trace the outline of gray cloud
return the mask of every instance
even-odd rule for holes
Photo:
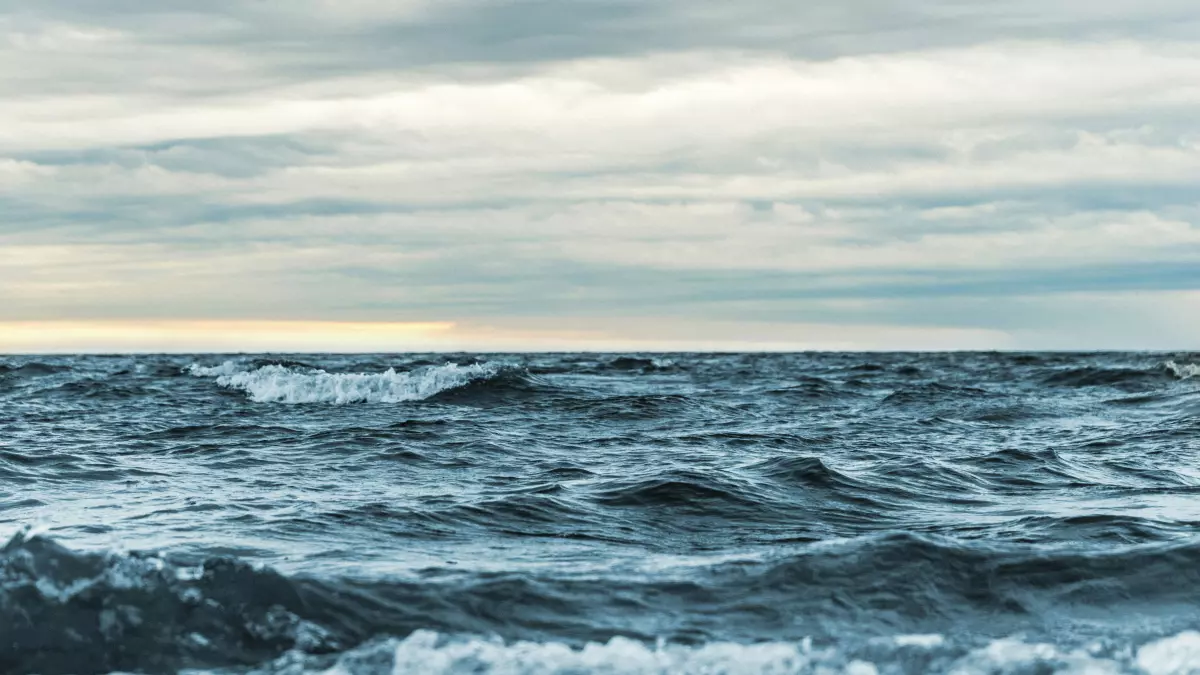
[[[853,1],[836,3],[535,0],[216,2],[49,0],[0,6],[0,259],[0,320],[163,317],[445,321],[476,325],[614,322],[637,334],[687,335],[689,326],[744,323],[794,338],[805,324],[992,331],[1008,346],[1153,345],[1194,340],[1200,284],[1200,126],[1200,11],[1185,1]]]
[[[784,3],[773,0],[749,0],[738,3],[630,0],[452,0],[445,2],[253,2],[229,0],[206,3],[163,2],[48,0],[31,12],[24,2],[7,3],[13,16],[24,21],[59,20],[133,32],[147,45],[237,48],[268,62],[284,56],[283,69],[295,68],[299,78],[373,68],[394,69],[463,62],[514,63],[597,57],[636,56],[652,52],[725,49],[780,52],[803,59],[969,45],[994,40],[1151,38],[1190,40],[1199,21],[1193,4],[1184,0],[1061,0],[1004,2],[945,0],[851,0],[835,3]]]

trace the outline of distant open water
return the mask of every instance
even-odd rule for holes
[[[175,672],[516,673],[1139,673],[1154,675],[1200,671],[1200,355],[1183,354],[507,355],[0,357],[0,527],[15,535],[0,553],[0,671],[17,673]]]

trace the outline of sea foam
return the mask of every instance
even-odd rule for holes
[[[227,361],[217,366],[202,366],[198,364],[193,364],[186,370],[192,375],[198,377],[209,377],[226,376],[245,371],[245,367],[240,364],[233,361]]]
[[[1177,379],[1189,379],[1200,375],[1200,364],[1179,364],[1173,361],[1167,361],[1162,365],[1174,375]]]
[[[776,642],[747,645],[728,643],[712,643],[695,647],[647,645],[638,641],[617,637],[606,643],[590,643],[578,649],[558,642],[505,642],[478,638],[454,639],[426,630],[419,630],[402,640],[391,640],[361,647],[342,656],[325,675],[365,675],[402,674],[455,675],[469,673],[502,673],[516,675],[580,675],[593,673],[643,675],[685,674],[689,673],[765,675],[803,672],[812,662],[804,644]]]
[[[502,364],[480,363],[462,366],[453,363],[403,372],[390,368],[382,373],[332,373],[319,369],[303,369],[269,365],[249,370],[234,362],[228,361],[216,367],[192,366],[188,372],[199,377],[216,377],[217,384],[223,387],[245,391],[253,401],[261,403],[394,403],[423,400],[440,393],[496,376],[503,368]]]
[[[872,661],[847,654],[834,647],[814,648],[810,641],[743,644],[718,642],[693,646],[653,644],[617,637],[606,643],[590,643],[578,648],[555,642],[504,642],[496,639],[456,638],[420,629],[404,639],[392,639],[367,644],[342,654],[331,668],[279,667],[281,662],[267,672],[322,672],[326,675],[452,675],[486,673],[513,675],[588,675],[592,674],[679,675],[694,674],[715,675],[877,675],[881,673],[908,672],[914,664],[925,662],[927,672],[954,675],[1021,675],[1056,672],[1083,675],[1185,675],[1196,673],[1200,647],[1200,633],[1188,632],[1147,643],[1135,651],[1128,646],[1115,648],[1069,648],[1011,638],[995,640],[972,649],[942,648],[944,637],[911,645],[897,639],[898,652],[874,654]]]

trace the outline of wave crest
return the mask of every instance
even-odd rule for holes
[[[674,644],[652,645],[622,637],[575,646],[559,642],[506,642],[501,640],[450,636],[420,629],[403,639],[376,640],[331,659],[284,657],[261,672],[272,673],[311,672],[321,670],[332,675],[373,675],[510,673],[514,675],[577,675],[623,673],[634,675],[701,674],[720,675],[796,675],[818,673],[857,675],[910,672],[1005,675],[1052,672],[1153,675],[1178,675],[1195,672],[1196,659],[1200,657],[1200,632],[1186,631],[1136,646],[1129,644],[1071,646],[1009,638],[960,645],[942,635],[897,635],[856,647],[816,646],[809,640],[745,644],[721,642],[690,646]]]
[[[1188,363],[1179,363],[1169,360],[1162,365],[1176,378],[1182,380],[1190,379],[1194,377],[1200,376],[1200,364]]]
[[[639,641],[618,637],[606,643],[589,643],[580,648],[557,642],[505,642],[482,639],[452,639],[432,631],[420,630],[402,640],[393,639],[365,646],[342,656],[330,672],[349,675],[376,673],[424,673],[450,675],[460,673],[500,672],[517,674],[534,673],[555,674],[620,673],[664,675],[668,673],[796,673],[811,662],[805,643],[770,642],[750,645],[718,643],[692,647],[673,645],[649,646]]]
[[[70,368],[66,366],[35,362],[31,362],[18,365],[0,363],[0,376],[6,375],[27,376],[42,376],[55,374],[68,371]]]
[[[478,381],[492,379],[504,370],[504,365],[493,363],[479,363],[462,366],[452,363],[398,373],[393,367],[381,373],[332,373],[319,369],[308,369],[271,364],[248,370],[236,363],[228,361],[217,367],[191,366],[188,372],[197,377],[216,377],[218,386],[245,391],[252,401],[260,403],[332,403],[337,404],[360,403],[396,403],[424,400],[441,393],[463,387]]]
[[[199,568],[179,568],[157,557],[73,552],[49,540],[19,534],[0,550],[0,631],[6,638],[0,646],[0,662],[5,672],[98,673],[115,671],[168,672],[190,665],[255,664],[292,648],[318,653],[340,648],[324,629],[299,617],[306,605],[298,590],[289,580],[273,572],[228,559],[210,559]]]
[[[186,372],[196,377],[212,377],[227,376],[246,371],[246,366],[233,361],[226,361],[217,366],[203,366],[194,363],[187,368]]]
[[[1105,653],[1081,653],[1072,638],[1030,643],[993,637],[1014,634],[1032,612],[1053,624],[1100,611],[1122,622],[1148,606],[1178,608],[1190,602],[1200,548],[1196,543],[1122,549],[1106,556],[976,545],[904,535],[819,545],[783,559],[725,561],[690,581],[621,579],[616,588],[599,579],[513,574],[427,579],[354,580],[290,577],[228,558],[208,558],[194,568],[156,555],[73,552],[49,540],[18,535],[0,552],[0,671],[45,673],[172,672],[191,668],[264,665],[253,672],[425,673],[763,673],[876,672],[1027,673],[1058,672],[1073,663],[1104,668],[1071,671],[1163,675],[1187,672],[1200,656],[1200,633],[1174,633],[1193,613],[1158,618],[1160,628],[1115,635]],[[583,616],[612,616],[613,624],[587,629]],[[711,616],[735,617],[717,637]],[[668,613],[642,622],[649,607],[663,607]],[[920,632],[896,635],[898,619]],[[703,606],[710,615],[693,619],[687,609]],[[879,669],[850,668],[856,660]]]

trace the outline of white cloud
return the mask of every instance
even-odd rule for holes
[[[139,96],[127,93],[29,97],[6,105],[0,118],[0,141],[9,151],[156,143],[181,138],[205,138],[338,130],[421,136],[426,143],[445,142],[453,149],[550,152],[612,152],[614,141],[637,143],[644,153],[692,144],[740,143],[784,131],[809,139],[893,130],[899,132],[984,128],[1144,110],[1193,108],[1200,103],[1200,47],[1188,44],[1147,45],[1119,42],[1104,44],[1005,43],[950,50],[849,57],[818,63],[765,57],[736,59],[728,66],[722,53],[703,56],[710,68],[696,73],[689,64],[680,74],[667,67],[674,59],[652,57],[547,66],[536,74],[517,78],[458,83],[419,74],[312,82],[197,100],[158,97],[150,86]]]
[[[582,322],[622,316],[632,337],[638,312],[673,313],[674,326],[734,326],[773,306],[789,317],[768,330],[791,335],[785,326],[920,325],[967,344],[1069,343],[1063,328],[1029,329],[1020,317],[1051,317],[1027,303],[1007,315],[1007,328],[944,307],[946,324],[890,314],[879,297],[1057,298],[1094,291],[1082,300],[1135,316],[1126,294],[1140,288],[1162,301],[1191,287],[1181,271],[1200,262],[1200,130],[1200,42],[1175,28],[1198,18],[1191,6],[1172,1],[1108,4],[1103,14],[1072,0],[1005,4],[940,2],[776,9],[774,24],[751,18],[741,6],[708,4],[650,7],[604,0],[578,5],[575,21],[548,5],[307,0],[296,5],[219,2],[201,12],[170,1],[151,12],[123,5],[95,15],[65,1],[0,19],[0,259],[0,319],[165,316],[442,320],[490,325],[534,302]],[[488,22],[529,12],[521,25]],[[1073,27],[1050,35],[1040,25]]]

